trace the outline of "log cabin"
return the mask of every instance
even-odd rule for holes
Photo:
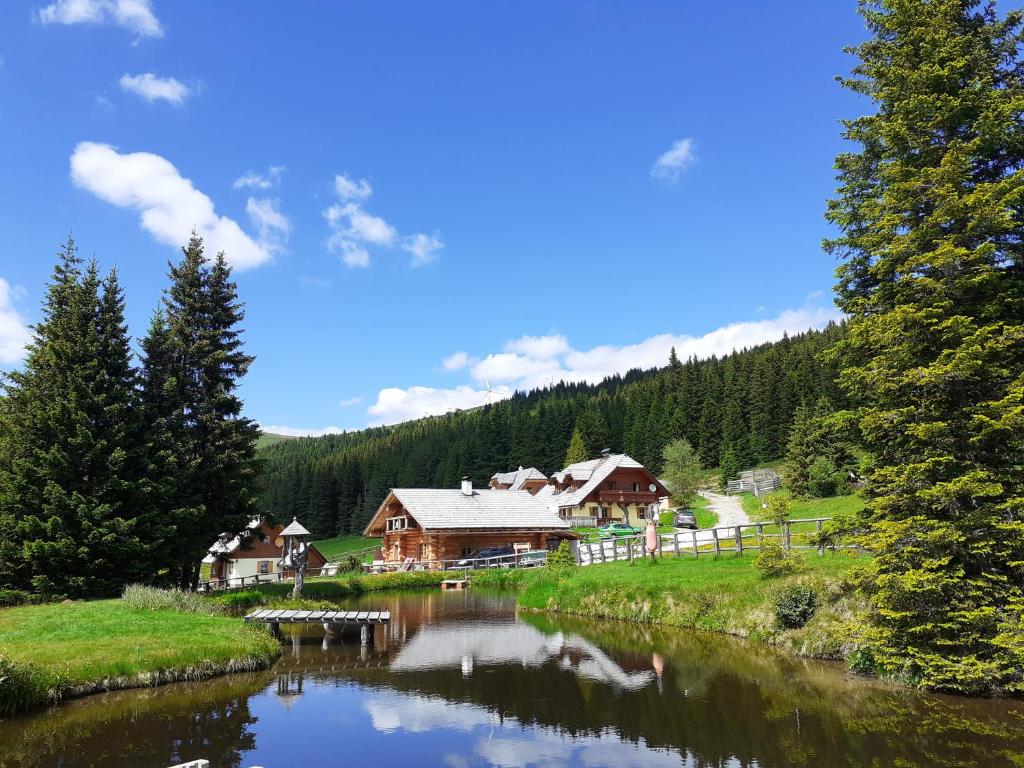
[[[526,490],[474,489],[470,480],[465,478],[460,489],[422,489],[392,488],[364,530],[364,535],[381,537],[384,563],[400,563],[410,559],[417,562],[458,560],[486,547],[510,547],[515,551],[553,550],[563,540],[575,540],[579,538],[571,529],[570,523],[553,513],[548,504]]]

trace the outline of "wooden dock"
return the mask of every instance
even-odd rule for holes
[[[311,611],[262,609],[252,612],[244,617],[245,622],[265,623],[275,636],[280,636],[280,624],[321,624],[328,637],[335,635],[350,627],[359,627],[363,646],[369,642],[371,629],[375,626],[390,623],[391,614],[387,611]]]
[[[259,622],[269,624],[333,624],[364,625],[385,624],[390,621],[391,616],[389,611],[370,612],[342,611],[316,611],[276,610],[265,609],[252,612],[244,617],[245,622]]]

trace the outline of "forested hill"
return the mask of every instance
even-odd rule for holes
[[[281,520],[297,515],[314,534],[325,536],[361,530],[390,487],[456,487],[461,477],[471,475],[475,484],[484,485],[492,473],[521,466],[535,466],[548,474],[563,467],[572,432],[578,430],[588,455],[595,456],[605,447],[626,452],[657,471],[665,443],[676,437],[686,437],[698,451],[705,466],[717,467],[725,456],[742,466],[782,457],[796,406],[824,397],[839,405],[834,372],[819,354],[845,332],[844,325],[832,325],[821,331],[812,331],[719,358],[681,362],[672,359],[666,367],[611,377],[596,385],[559,384],[476,409],[345,434],[282,441],[263,448],[263,509]]]

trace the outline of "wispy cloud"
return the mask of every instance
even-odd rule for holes
[[[291,222],[280,210],[280,204],[277,199],[249,197],[247,201],[246,212],[259,234],[259,241],[274,251],[282,250],[286,244],[291,228]]]
[[[327,246],[341,258],[344,263],[351,268],[368,267],[372,261],[369,247],[392,248],[397,245],[412,254],[411,265],[415,267],[435,261],[444,245],[438,235],[415,234],[402,238],[396,228],[381,217],[367,211],[363,203],[373,195],[372,185],[365,179],[353,179],[344,174],[335,176],[334,189],[339,201],[329,207],[322,213],[331,231]]]
[[[28,324],[14,305],[14,300],[20,292],[18,288],[12,288],[6,280],[0,277],[0,363],[7,364],[19,363],[24,357],[26,348],[31,339],[31,335]]]
[[[649,369],[666,365],[673,346],[680,359],[720,356],[812,328],[819,328],[841,316],[834,308],[808,305],[802,308],[786,310],[773,318],[731,323],[699,336],[683,334],[659,334],[627,345],[601,345],[586,349],[575,349],[563,335],[525,336],[507,342],[501,351],[475,358],[465,351],[456,352],[443,360],[442,365],[448,371],[467,370],[470,381],[453,388],[410,387],[382,389],[367,411],[372,424],[389,424],[457,409],[471,408],[511,396],[516,391],[525,391],[563,381],[596,383],[609,376],[635,369]]]
[[[143,73],[135,75],[124,74],[120,79],[120,86],[125,92],[132,93],[139,96],[149,103],[162,100],[180,107],[192,93],[190,88],[173,77],[161,78],[152,73]]]
[[[38,10],[38,17],[42,23],[70,25],[85,24],[93,25],[114,24],[135,33],[139,37],[164,37],[164,28],[154,13],[150,0],[57,0]]]
[[[262,174],[254,171],[247,171],[233,182],[233,187],[237,189],[249,188],[261,190],[268,190],[278,185],[284,172],[286,171],[286,167],[282,165],[275,165],[269,167],[266,173]]]
[[[363,396],[355,396],[350,398],[346,398],[339,401],[339,406],[343,408],[350,407],[358,404],[363,401]]]
[[[670,183],[677,183],[682,172],[695,161],[693,140],[689,138],[684,138],[675,142],[670,149],[659,156],[650,172],[652,177]]]
[[[173,164],[161,156],[146,152],[120,153],[110,145],[83,141],[76,146],[70,160],[72,181],[79,187],[114,205],[139,211],[140,226],[160,242],[177,247],[183,243],[193,229],[202,236],[210,254],[223,250],[231,264],[240,269],[255,267],[268,261],[275,247],[275,242],[252,238],[232,219],[216,214],[212,200],[181,175]]]

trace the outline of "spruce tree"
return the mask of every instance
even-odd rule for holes
[[[928,688],[969,693],[1024,690],[1024,419],[1024,121],[1021,13],[1015,10],[1000,18],[993,4],[966,0],[885,0],[860,6],[872,37],[854,49],[860,60],[844,85],[873,102],[875,113],[845,122],[845,137],[860,147],[837,158],[839,193],[829,204],[828,218],[841,232],[825,246],[843,261],[838,269],[837,304],[850,316],[848,337],[837,348],[845,367],[840,382],[853,401],[869,465],[868,545],[873,553],[865,586],[870,602],[868,648],[883,673],[904,677]]]
[[[587,451],[580,432],[577,428],[572,434],[564,461],[564,466],[568,466],[572,464],[588,460],[590,456]]]
[[[180,451],[177,490],[174,508],[186,518],[176,522],[178,563],[176,577],[180,586],[188,588],[197,582],[199,562],[213,538],[222,531],[239,530],[256,511],[256,476],[255,443],[258,437],[258,425],[242,415],[242,403],[235,390],[254,359],[242,350],[240,322],[245,318],[224,254],[218,254],[211,264],[206,263],[202,239],[194,234],[183,251],[182,261],[170,269],[171,284],[164,298],[168,339],[171,352],[174,406],[180,416],[174,425],[174,441]]]

